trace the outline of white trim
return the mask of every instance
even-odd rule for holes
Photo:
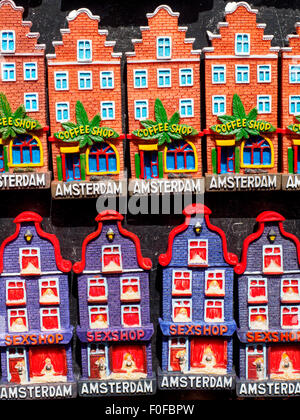
[[[172,57],[172,37],[168,35],[164,35],[166,36],[157,36],[156,39],[156,57],[158,61],[165,60],[170,60]],[[168,39],[170,42],[170,55],[168,56],[164,55],[160,57],[158,53],[159,47],[159,42],[157,42],[161,39],[165,39],[164,40]],[[165,51],[165,46],[164,49]]]
[[[48,275],[58,275],[64,273],[60,271],[45,271],[40,273],[39,276]],[[12,273],[8,273],[3,272],[0,276],[3,277],[7,277],[22,276],[22,273],[20,272]]]
[[[192,294],[192,278],[193,274],[192,270],[182,269],[177,269],[173,268],[172,273],[172,297],[175,298],[179,298],[182,296],[191,296]],[[179,291],[177,291],[175,285],[175,275],[176,273],[180,273],[182,275],[183,273],[187,273],[189,274],[189,278],[190,285],[189,289],[184,292],[186,293],[175,293]]]
[[[213,95],[212,98],[212,115],[225,115],[226,113],[227,104],[227,100],[226,95]],[[218,97],[222,97],[224,100],[224,112],[220,113],[216,113],[214,112],[214,108],[215,98]]]
[[[23,75],[24,81],[34,81],[38,80],[38,64],[35,60],[34,62],[24,62],[23,65]],[[31,78],[27,79],[26,76],[26,68],[25,70],[26,65],[28,65],[29,64],[35,64],[36,78]]]
[[[37,38],[37,40],[40,36],[40,33],[38,32],[30,32],[26,34],[26,37],[31,38]]]
[[[271,83],[272,79],[272,69],[270,64],[260,64],[262,65],[257,65],[257,83]],[[259,80],[260,67],[267,67],[269,68],[270,80],[268,81],[264,80],[264,81]]]
[[[179,347],[178,348],[184,347],[186,352],[186,356],[185,369],[183,370],[188,370],[190,354],[189,356],[189,339],[182,336],[180,337],[170,337],[168,340],[168,371],[172,372],[170,356],[171,356],[171,349]],[[178,344],[180,340],[185,340],[185,344]],[[177,344],[176,345],[172,345],[172,341],[174,340],[177,340]]]
[[[258,11],[257,9],[252,9],[250,5],[246,2],[242,1],[242,2],[228,2],[225,8],[225,15],[230,14],[236,11],[238,7],[242,7],[241,6],[245,7],[248,11],[253,13],[257,15]]]
[[[48,65],[51,66],[65,66],[72,65],[70,66],[77,65],[97,65],[102,64],[107,65],[105,64],[112,65],[120,65],[120,61],[90,61],[92,62],[87,61],[83,62],[83,61],[76,62],[72,61],[68,62],[48,62]],[[55,59],[57,55],[53,54],[47,54],[47,59]]]
[[[170,68],[158,68],[157,71],[157,87],[160,88],[168,88],[172,87],[172,72]],[[161,71],[170,73],[169,74],[169,76],[166,76],[170,78],[170,84],[168,85],[164,85],[160,86],[159,83],[159,72],[161,72]],[[164,81],[165,83],[165,76],[163,76]]]
[[[194,99],[192,98],[181,98],[179,101],[179,109],[180,117],[183,118],[193,118],[194,116]],[[190,101],[192,108],[192,115],[183,115],[181,112],[181,108],[183,100],[184,101]]]
[[[87,346],[87,353],[88,373],[88,377],[92,376],[91,375],[91,366],[90,360],[91,354],[98,355],[100,355],[101,354],[99,350],[99,348],[103,348],[105,360],[105,364],[106,374],[108,375],[110,374],[109,363],[109,356],[108,347],[107,343],[101,342],[99,343],[88,343]],[[92,353],[91,353],[91,349],[92,345],[95,348],[97,349],[92,351],[94,352]]]
[[[211,66],[211,70],[212,84],[226,84],[226,73],[227,71],[226,64],[212,64]],[[224,81],[220,81],[216,82],[214,81],[214,77],[215,67],[223,67],[224,71]]]
[[[257,110],[258,114],[271,114],[272,112],[272,95],[265,94],[267,95],[261,94],[263,95],[257,95]],[[269,98],[270,110],[268,111],[265,110],[265,103],[264,106],[264,110],[261,112],[259,109],[259,101],[261,97],[267,97]]]
[[[115,101],[101,101],[100,103],[100,107],[101,119],[104,121],[111,120],[115,120]],[[112,105],[113,111],[113,117],[110,117],[104,118],[103,113],[103,108],[104,110],[103,104],[106,104],[104,103],[110,104]]]
[[[201,267],[209,265],[208,264],[208,239],[189,239],[188,242],[188,266],[197,266]],[[199,248],[199,243],[201,242],[205,242],[206,256],[206,260],[205,262],[196,264],[191,261],[190,258],[190,253],[191,249],[198,248]],[[191,247],[190,243],[192,242],[198,242],[198,245],[195,247]],[[202,245],[201,248],[203,248]]]
[[[176,62],[199,62],[200,64],[200,59],[198,58],[188,58],[190,59],[183,58],[180,58],[176,59],[159,59],[139,60],[129,60],[128,63],[133,64],[144,63],[142,64],[151,63],[160,63],[167,62],[165,63]],[[125,52],[126,56],[135,56],[136,54],[132,52]],[[201,50],[194,50],[196,51],[195,54],[201,53]],[[192,54],[193,52],[193,51],[191,52]]]
[[[133,69],[133,73],[134,87],[136,89],[143,89],[148,88],[148,69]],[[139,76],[136,76],[136,72],[145,72],[146,81],[146,85],[144,86],[136,86],[136,78]]]
[[[2,0],[0,3],[0,8],[5,5],[6,5],[6,4],[11,6],[14,10],[19,11],[23,13],[24,12],[24,8],[22,6],[18,6],[11,0]]]
[[[85,8],[79,8],[81,9],[71,11],[66,18],[68,22],[75,20],[79,15],[79,14],[83,13],[87,14],[90,19],[100,21],[100,17],[97,15],[93,15],[91,11],[89,9]]]
[[[55,71],[54,74],[54,85],[55,91],[64,91],[69,90],[69,72],[67,71]],[[66,76],[67,83],[67,87],[65,88],[60,88],[60,89],[56,87],[57,78],[57,74],[62,74],[63,72]]]
[[[6,296],[5,294],[6,299],[5,304],[6,302],[6,306],[10,306],[17,305],[19,306],[26,305],[27,297],[26,284],[25,279],[21,279],[20,278],[16,279],[7,279],[5,288],[6,290]],[[8,297],[8,290],[12,289],[16,289],[18,287],[9,287],[8,284],[9,282],[21,283],[23,284],[22,288],[24,291],[24,303],[20,303],[20,301],[16,300],[9,300]]]
[[[24,346],[16,346],[14,349],[14,353],[11,353],[9,352],[10,348],[6,348],[6,355],[7,373],[8,381],[10,382],[12,377],[10,372],[9,361],[11,359],[22,357],[24,358],[25,367],[26,381],[28,381],[28,373],[27,354]],[[22,349],[22,353],[19,353],[19,350]]]
[[[16,47],[16,37],[15,30],[11,29],[0,30],[0,48],[1,54],[5,53],[10,55],[15,53]],[[2,48],[2,39],[3,33],[7,33],[5,32],[10,32],[14,35],[13,36],[14,49],[10,51],[4,50]]]
[[[78,81],[78,90],[92,90],[93,88],[93,82],[92,75],[92,71],[88,71],[81,70],[77,71]],[[81,73],[85,73],[90,75],[86,78],[87,77],[83,77],[84,83],[85,85],[87,79],[90,79],[91,86],[89,88],[85,86],[84,88],[80,87],[80,82],[81,78],[80,75]]]
[[[248,280],[247,291],[247,302],[250,303],[257,303],[256,299],[250,298],[250,293],[251,287],[260,287],[265,289],[265,302],[259,304],[266,304],[268,301],[268,287],[267,278],[262,277],[258,277],[252,278],[250,277],[246,280]],[[257,282],[262,281],[264,282],[264,286],[256,285],[258,286],[251,286],[250,282],[255,281]]]
[[[290,304],[288,303],[294,304],[295,302],[299,303],[300,301],[300,278],[290,277],[292,278],[282,277],[281,280],[280,292],[280,296],[281,302],[285,303],[286,304]],[[283,292],[283,288],[286,287],[294,287],[290,284],[291,285],[287,286],[283,284],[285,281],[290,282],[295,281],[298,283],[297,288],[298,286],[298,290],[299,302],[298,300],[294,300],[294,298],[290,300],[285,298],[285,294]]]
[[[245,59],[245,56],[246,56],[248,60],[250,58],[257,59],[278,59],[278,55],[276,54],[256,55],[243,55],[239,54],[240,55],[208,55],[204,58],[209,59]],[[208,53],[208,49],[208,48],[204,50]],[[212,49],[209,50],[210,51],[212,51]]]
[[[205,271],[205,275],[204,292],[205,296],[207,296],[211,299],[213,299],[215,297],[220,297],[225,296],[225,283],[226,285],[225,276],[225,270],[223,269],[215,269],[213,270],[207,270]],[[209,274],[213,274],[215,275],[217,274],[221,272],[222,276],[220,279],[222,282],[222,288],[220,288],[220,291],[221,292],[212,294],[212,293],[207,294],[208,290],[207,285],[209,280],[211,280],[208,277]],[[216,276],[214,276],[214,279],[212,280],[217,280]]]
[[[78,62],[81,62],[88,63],[92,62],[93,53],[92,48],[92,40],[88,39],[78,39],[77,42],[77,58]],[[90,53],[91,57],[88,59],[84,58],[80,59],[79,56],[79,43],[81,42],[89,42],[90,46]],[[84,46],[84,54],[85,56],[85,51],[86,49],[84,44]]]
[[[19,259],[20,271],[20,275],[23,276],[22,263],[22,256],[27,255],[22,253],[24,250],[28,251],[29,249],[31,256],[31,251],[37,251],[37,254],[39,266],[39,270],[41,271],[41,263],[40,252],[40,248],[38,247],[21,247],[23,248],[19,248]],[[41,274],[42,273],[37,274],[40,276]]]
[[[48,331],[57,331],[61,329],[60,313],[60,309],[58,308],[60,307],[47,305],[48,306],[42,307],[40,309],[40,325],[41,331],[45,332]],[[53,317],[57,317],[58,319],[58,328],[56,329],[47,329],[44,327],[43,326],[43,317],[46,317],[44,316]],[[50,312],[51,310],[55,310],[57,311],[56,315],[50,314],[43,314],[43,312]]]
[[[16,80],[16,63],[14,62],[2,62],[1,65],[1,78],[2,82],[6,83],[7,82],[15,82]],[[12,78],[5,79],[4,76],[4,68],[6,65],[13,66],[14,77],[11,79]],[[9,71],[8,69],[7,71]]]
[[[141,282],[140,277],[134,276],[128,276],[124,277],[120,277],[120,298],[121,302],[130,302],[130,299],[126,299],[122,298],[123,292],[122,288],[127,286],[127,285],[122,283],[125,281],[129,281],[129,285],[131,285],[131,282],[134,281],[133,285],[137,286],[138,290],[136,293],[139,296],[135,299],[140,301],[141,299]]]
[[[235,33],[235,55],[240,56],[246,57],[250,56],[250,34],[248,33]],[[237,49],[237,37],[242,35],[242,36],[246,35],[248,37],[248,41],[247,41],[249,48],[249,52],[238,52]],[[242,41],[242,48],[243,50],[244,41]]]
[[[173,12],[171,8],[169,6],[165,5],[161,5],[157,7],[153,13],[147,13],[146,15],[147,19],[154,17],[158,12],[162,9],[166,10],[170,16],[175,17],[179,17],[180,15],[181,14],[177,12]]]
[[[99,276],[95,277],[89,277],[87,280],[87,298],[89,302],[93,301],[94,302],[107,302],[108,296],[108,289],[107,278],[102,276]],[[105,294],[103,298],[96,301],[96,299],[92,299],[90,295],[90,293],[91,281],[95,281],[99,283],[95,286],[94,285],[91,287],[95,287],[100,286],[100,285],[99,281],[103,281],[103,285],[105,289]]]
[[[189,68],[180,68],[179,71],[179,86],[184,87],[190,87],[194,86],[194,72],[192,67],[187,67]],[[182,83],[181,79],[182,75],[181,73],[185,71],[190,71],[191,75],[191,83],[189,84],[182,84]]]
[[[24,94],[24,105],[26,112],[39,112],[39,94],[36,92],[27,92],[25,93]],[[37,109],[27,109],[26,106],[26,95],[35,95],[37,104]]]
[[[84,270],[83,269],[82,274],[97,274],[102,275],[102,271],[96,270]],[[122,273],[129,273],[142,272],[145,270],[141,269],[124,269],[123,268]]]
[[[114,70],[102,70],[104,71],[100,71],[100,88],[105,90],[110,89],[114,89],[115,85],[114,84]],[[102,74],[105,73],[109,73],[112,75],[108,77],[112,77],[112,86],[110,86],[104,87],[102,83]]]
[[[42,302],[41,304],[41,300],[42,294],[41,296],[42,286],[42,282],[48,281],[46,282],[55,281],[56,284],[55,287],[57,291],[57,297],[58,303],[53,303],[49,302],[52,306],[60,303],[60,290],[59,286],[60,282],[59,283],[59,278],[40,278],[39,280],[38,278],[39,288],[39,300],[40,304],[46,305],[48,306],[47,302]],[[51,287],[50,285],[49,288]]]
[[[289,64],[289,83],[294,85],[295,84],[300,84],[300,80],[298,81],[291,81],[291,72],[292,74],[291,68],[294,67],[298,67],[299,69],[299,75],[300,73],[300,64]]]
[[[235,64],[235,82],[238,84],[249,84],[250,82],[250,69],[249,65],[241,64]],[[242,67],[246,69],[245,70],[243,69],[241,73],[242,73],[242,79],[244,75],[246,73],[247,73],[248,81],[240,81],[236,80],[239,78],[237,77],[239,70],[238,72],[238,67]]]
[[[149,117],[149,102],[146,98],[145,100],[143,99],[139,99],[134,101],[134,112],[135,120],[140,121],[146,119],[150,118]],[[139,102],[144,102],[145,104],[146,109],[147,107],[147,113],[146,117],[137,118],[136,111],[137,108],[136,103]]]
[[[299,112],[296,111],[292,113],[291,110],[291,98],[294,97],[298,97],[299,99],[299,104],[300,102],[300,94],[298,95],[289,95],[289,114],[292,115],[299,115]]]

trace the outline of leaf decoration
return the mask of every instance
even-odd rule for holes
[[[107,127],[100,127],[101,119],[100,115],[96,114],[90,122],[86,111],[83,105],[80,101],[77,101],[75,109],[76,119],[76,123],[72,122],[66,122],[62,123],[63,130],[73,133],[68,138],[60,136],[60,132],[54,133],[54,137],[55,137],[65,142],[70,143],[78,142],[80,149],[86,146],[90,146],[98,142],[102,142],[109,138],[114,139],[119,137],[119,135],[114,129]]]
[[[154,106],[155,116],[155,121],[149,120],[141,120],[140,123],[143,128],[148,130],[147,135],[143,135],[143,130],[134,130],[132,134],[137,137],[144,140],[156,140],[159,146],[165,143],[170,143],[174,140],[182,140],[188,136],[195,136],[199,133],[194,128],[185,124],[180,124],[180,116],[179,112],[176,112],[168,119],[167,113],[160,99],[157,98],[155,102],[155,108]],[[187,129],[183,131],[188,131],[188,134],[183,134],[182,131],[183,127]],[[176,126],[176,130],[174,130],[174,126]]]
[[[293,132],[299,133],[300,129],[300,128],[297,127],[297,129],[295,129],[294,124],[290,124],[292,125],[287,126],[288,129]],[[295,119],[300,123],[300,115],[296,116],[295,115]]]

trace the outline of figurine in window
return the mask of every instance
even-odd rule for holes
[[[102,379],[107,377],[106,372],[105,356],[101,356],[96,360],[95,364],[97,367],[99,374],[99,378]]]
[[[57,302],[57,296],[56,296],[51,288],[47,288],[42,294],[40,302]]]
[[[184,350],[179,350],[176,355],[176,359],[178,359],[178,361],[180,369],[181,372],[184,373],[186,366],[186,351]]]
[[[125,292],[123,294],[123,298],[125,298],[129,300],[137,299],[139,297],[137,292],[135,291],[134,290],[132,286],[129,286]]]
[[[126,353],[124,356],[122,366],[122,370],[126,371],[126,373],[131,373],[135,371],[137,369],[136,364],[131,354],[132,353]]]
[[[97,315],[92,323],[92,327],[101,329],[109,327],[108,326],[107,321],[105,315],[101,314]]]
[[[15,364],[15,368],[18,374],[20,381],[21,384],[24,384],[26,381],[26,375],[25,364],[24,360],[20,360]]]
[[[282,352],[279,368],[279,372],[275,374],[272,374],[271,377],[273,379],[277,379],[282,380],[280,379],[292,380],[299,379],[300,375],[299,371],[296,371],[293,364],[292,360],[286,352]]]
[[[42,374],[51,378],[55,375],[54,367],[53,366],[50,358],[48,356],[45,360],[45,363],[44,367],[41,372]]]
[[[267,329],[267,321],[265,317],[261,315],[257,315],[253,321],[251,323],[251,327],[252,329],[263,330]]]
[[[27,331],[27,326],[26,326],[24,321],[21,317],[17,317],[12,323],[11,326],[11,330],[15,332],[22,332]]]
[[[216,364],[216,359],[214,354],[210,346],[207,346],[204,351],[203,356],[201,362],[202,366],[203,364],[205,369],[207,371],[212,371]]]
[[[256,370],[257,378],[258,380],[262,380],[265,379],[264,376],[264,359],[262,357],[258,357],[258,358],[254,360],[253,365],[255,366]]]
[[[288,287],[288,288],[284,293],[284,299],[288,301],[292,301],[300,299],[299,298],[299,294],[296,292],[295,291],[293,287]]]
[[[217,280],[212,280],[209,284],[207,291],[208,295],[209,294],[215,295],[220,294],[221,291],[219,283]]]
[[[177,322],[189,322],[190,320],[189,315],[188,317],[188,312],[187,308],[183,308],[185,307],[181,308],[180,308],[176,316],[175,317],[174,321]]]

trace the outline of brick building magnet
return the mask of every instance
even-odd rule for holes
[[[291,396],[299,395],[300,389],[300,348],[299,344],[300,330],[300,272],[299,268],[300,260],[300,243],[297,237],[285,230],[283,224],[285,219],[281,214],[271,211],[267,211],[260,214],[257,218],[258,227],[256,231],[245,239],[240,263],[235,267],[235,271],[238,276],[238,314],[239,318],[238,337],[240,342],[239,373],[239,379],[237,383],[237,394],[246,397]]]
[[[68,273],[72,270],[72,262],[62,259],[59,243],[56,236],[45,232],[41,227],[42,217],[33,212],[23,212],[13,221],[16,225],[15,233],[4,240],[0,248],[0,311],[1,315],[0,338],[2,381],[0,387],[0,399],[24,399],[71,398],[76,396],[76,384],[73,377],[71,342],[74,328],[70,325]]]
[[[172,11],[168,6],[161,5],[152,13],[147,14],[148,26],[140,27],[142,38],[132,40],[134,51],[126,53],[127,61],[127,87],[129,126],[130,161],[131,167],[131,180],[129,188],[131,193],[150,192],[159,185],[159,192],[164,192],[167,184],[172,180],[173,192],[180,192],[181,185],[186,185],[189,190],[201,192],[200,180],[202,175],[200,124],[200,50],[193,50],[194,39],[186,37],[187,27],[178,26],[179,14]]]
[[[158,375],[158,385],[160,389],[235,389],[235,373],[233,367],[233,336],[236,326],[233,316],[233,268],[238,262],[237,256],[228,252],[225,234],[221,229],[211,224],[209,217],[211,212],[207,207],[201,204],[192,204],[184,209],[185,222],[172,230],[169,236],[167,252],[159,256],[159,262],[163,269],[162,302],[163,311],[162,317],[159,321],[163,336],[162,345],[162,369]]]
[[[1,62],[0,97],[0,189],[32,189],[50,188],[51,173],[48,171],[47,128],[45,58],[45,45],[36,43],[40,33],[30,32],[32,22],[22,20],[24,9],[18,6],[11,0],[1,0],[0,5],[0,48]]]
[[[208,31],[208,36],[212,45],[203,49],[205,60],[206,124],[208,128],[207,141],[207,164],[206,191],[262,190],[281,189],[281,178],[278,174],[278,136],[277,132],[278,104],[278,56],[279,48],[271,45],[272,35],[264,35],[265,23],[257,23],[257,10],[251,8],[247,2],[230,2],[225,9],[225,21],[218,24],[219,34],[214,34]]]
[[[80,324],[77,329],[77,334],[81,344],[81,355],[82,377],[79,381],[78,392],[82,397],[116,395],[131,395],[154,394],[156,387],[156,380],[152,371],[151,340],[153,329],[150,319],[149,272],[152,266],[151,260],[142,257],[139,239],[136,235],[124,229],[122,225],[123,216],[114,210],[108,210],[99,214],[96,219],[98,226],[97,230],[86,237],[82,246],[82,259],[73,266],[74,272],[78,274],[78,292]]]
[[[104,193],[118,195],[122,192],[123,185],[120,181],[123,177],[124,166],[122,124],[121,73],[121,53],[114,53],[115,41],[107,41],[108,32],[99,28],[100,17],[92,14],[89,10],[83,8],[69,13],[67,17],[68,28],[61,29],[62,41],[54,41],[55,54],[47,54],[49,102],[50,124],[54,174],[54,181],[52,185],[52,197],[60,198],[96,197]]]

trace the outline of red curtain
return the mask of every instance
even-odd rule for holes
[[[12,302],[16,301],[20,301],[25,299],[25,284],[21,282],[16,282],[18,283],[13,282],[9,282],[8,287],[7,296],[8,302],[12,301]]]
[[[104,267],[108,266],[111,262],[121,267],[120,256],[119,254],[108,254],[110,255],[104,254],[103,260],[104,262]]]
[[[19,310],[17,311],[13,310],[12,312],[11,310],[10,323],[11,328],[16,321],[17,321],[18,325],[19,323],[20,325],[22,320],[22,324],[27,327],[26,316],[25,311],[23,310]]]
[[[280,373],[280,365],[283,357],[288,356],[288,357],[293,365],[294,371],[300,372],[300,350],[299,346],[295,345],[280,345],[276,346],[270,347],[269,354],[269,368],[270,374],[275,373]]]
[[[60,328],[59,327],[58,314],[54,315],[43,315],[42,320],[43,327],[48,330],[52,330]]]
[[[211,350],[216,360],[215,368],[227,368],[227,341],[217,338],[200,338],[196,337],[191,339],[191,351],[190,362],[191,368],[200,368],[205,366],[202,362],[203,357],[204,353],[207,349]]]
[[[190,290],[191,278],[190,273],[186,272],[188,273],[175,273],[174,279],[174,283],[176,291],[188,291]]]
[[[186,354],[186,348],[184,347],[178,347],[174,348],[171,348],[170,351],[170,365],[172,369],[172,371],[178,371],[178,373],[181,369],[180,368],[179,360],[178,356],[177,356],[179,352],[185,352]]]
[[[122,368],[123,363],[126,356],[130,354],[136,366],[136,372],[146,372],[146,349],[144,345],[132,344],[126,344],[120,345],[112,346],[110,350],[111,360],[111,370],[116,373],[125,372]]]
[[[138,309],[135,310],[133,309],[129,312],[126,311],[126,309],[124,309],[123,316],[123,321],[124,325],[129,326],[140,325],[140,319]]]
[[[106,290],[104,284],[102,287],[101,285],[93,286],[91,285],[89,288],[89,297],[93,298],[94,301],[98,296],[98,298],[102,298],[106,296]]]
[[[281,257],[280,248],[276,247],[274,248],[267,248],[265,249],[264,264],[265,268],[267,268],[272,264],[276,265],[279,268],[277,269],[281,269]]]
[[[67,376],[67,366],[66,353],[64,348],[60,347],[48,347],[40,346],[38,347],[33,347],[29,349],[29,359],[30,373],[30,377],[43,376],[42,371],[45,366],[46,359],[50,359],[55,375],[63,376]]]
[[[297,307],[292,307],[288,308],[282,308],[282,326],[297,326],[299,322],[299,318],[298,309]]]
[[[190,259],[191,263],[194,259],[198,260],[197,256],[198,257],[200,257],[200,259],[206,261],[207,259],[207,255],[206,242],[200,242],[198,245],[198,242],[191,242],[190,245]]]
[[[39,268],[39,261],[38,254],[37,250],[33,250],[23,250],[22,253],[22,269],[26,269],[30,263],[31,264],[36,268]],[[32,255],[29,255],[30,254]]]

